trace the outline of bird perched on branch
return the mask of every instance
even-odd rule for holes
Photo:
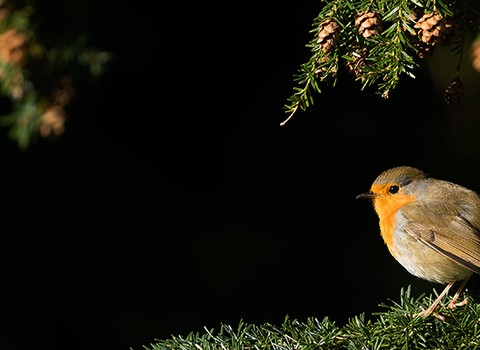
[[[428,281],[446,285],[445,289],[429,307],[417,315],[426,316],[433,314],[442,320],[445,318],[434,310],[455,283],[459,282],[459,288],[447,306],[453,308],[466,304],[467,300],[457,301],[467,282],[474,272],[480,275],[480,197],[476,192],[454,183],[433,178],[415,167],[401,166],[384,171],[374,181],[369,192],[358,195],[357,198],[367,198],[371,200],[379,219],[380,233],[392,256],[411,274]]]

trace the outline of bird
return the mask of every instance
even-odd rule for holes
[[[365,198],[371,200],[379,221],[380,234],[390,253],[410,274],[427,281],[446,286],[429,307],[416,314],[425,317],[432,314],[443,321],[445,317],[436,311],[437,306],[455,283],[459,284],[458,290],[448,304],[450,309],[467,304],[467,298],[460,302],[458,300],[467,282],[473,274],[480,274],[480,196],[473,190],[452,182],[435,178],[420,169],[410,166],[397,166],[384,171],[375,179],[368,192],[359,194],[356,198]]]

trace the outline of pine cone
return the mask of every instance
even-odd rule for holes
[[[470,48],[470,54],[473,68],[477,71],[480,72],[480,41],[477,41],[473,42]]]
[[[345,61],[345,64],[350,73],[352,73],[357,77],[361,77],[361,76],[364,71],[364,69],[367,65],[366,56],[367,56],[367,52],[366,48],[362,48],[356,47],[353,52],[352,52],[348,55],[354,59]]]
[[[56,105],[52,105],[47,108],[42,115],[40,121],[39,132],[42,137],[57,136],[61,135],[64,131],[65,127],[66,113],[63,107]]]
[[[332,51],[335,47],[338,41],[339,37],[339,27],[338,23],[331,19],[327,19],[319,25],[318,36],[317,42],[322,49],[324,53],[328,53]]]
[[[463,100],[464,96],[464,87],[462,81],[457,77],[450,82],[445,91],[445,102],[449,105],[456,105],[460,104]]]
[[[433,12],[425,14],[418,20],[414,26],[414,28],[419,29],[418,34],[421,38],[421,41],[429,45],[434,46],[437,44],[448,44],[451,42],[451,38],[448,36],[453,33],[453,24],[452,20],[442,17],[442,15],[436,11]]]
[[[27,48],[27,40],[26,36],[22,34],[15,29],[10,29],[0,35],[0,60],[11,63],[16,64],[21,64],[23,61],[26,54]]]
[[[359,31],[359,32],[363,37],[367,38],[373,35],[378,35],[382,31],[383,23],[377,12],[369,11],[371,12],[363,12],[359,14],[355,21],[355,26]]]

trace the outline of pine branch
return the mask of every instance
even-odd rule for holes
[[[428,296],[422,295],[417,298],[412,298],[410,285],[407,289],[401,289],[399,302],[390,300],[380,305],[384,310],[368,317],[363,313],[349,319],[344,326],[338,326],[327,317],[320,320],[312,316],[303,322],[286,317],[283,324],[278,326],[267,323],[262,325],[247,324],[241,320],[236,328],[222,323],[219,330],[205,329],[204,333],[191,333],[186,336],[173,336],[168,339],[159,340],[143,348],[147,350],[161,350],[258,349],[298,350],[303,349],[446,349],[477,349],[480,344],[480,304],[474,301],[471,296],[465,295],[469,300],[466,306],[451,310],[446,306],[451,299],[449,296],[445,297],[438,311],[447,318],[444,322],[433,316],[426,317],[416,316],[421,309],[426,308],[438,296],[436,292]]]
[[[294,87],[294,93],[289,97],[288,102],[284,107],[289,115],[285,121],[280,124],[283,125],[296,113],[298,109],[305,110],[314,103],[313,93],[321,93],[321,82],[325,82],[334,78],[333,87],[336,81],[335,78],[338,70],[339,54],[340,51],[337,44],[340,28],[336,27],[329,28],[329,25],[333,24],[342,26],[342,22],[335,17],[340,18],[348,13],[348,3],[343,0],[334,0],[327,4],[313,22],[311,33],[315,33],[314,37],[306,46],[310,48],[312,55],[308,62],[301,65],[298,73],[294,75],[294,81],[303,87]],[[324,34],[330,36],[330,38],[321,40],[318,38]],[[331,48],[335,47],[335,50],[328,50],[327,45]]]
[[[48,45],[42,40],[41,31],[37,26],[35,19],[36,10],[32,0],[17,1],[9,0],[0,0],[0,97],[3,103],[0,112],[0,126],[7,129],[9,137],[18,144],[20,149],[26,149],[39,137],[56,138],[64,132],[68,108],[73,98],[79,78],[88,76],[92,78],[101,74],[106,64],[111,58],[108,52],[88,47],[86,37],[72,38],[72,43]],[[55,38],[49,38],[53,43]]]
[[[299,110],[305,110],[315,102],[316,95],[322,93],[322,85],[332,81],[335,87],[339,71],[346,69],[361,85],[362,90],[368,86],[372,86],[376,92],[384,98],[388,98],[391,92],[395,90],[403,77],[415,78],[415,71],[420,69],[422,60],[433,55],[438,46],[450,47],[452,54],[460,56],[455,82],[461,85],[460,66],[464,51],[470,49],[473,67],[480,71],[479,59],[480,55],[480,6],[478,0],[455,0],[451,1],[433,0],[383,0],[379,1],[361,0],[354,2],[347,0],[324,0],[326,3],[314,21],[314,36],[306,46],[311,49],[312,54],[308,62],[300,65],[299,73],[294,76],[294,91],[283,108],[288,115],[281,125],[285,124]],[[447,86],[444,101],[448,104],[459,104],[463,99],[463,90]],[[477,39],[469,46],[465,45],[466,32],[471,32]]]

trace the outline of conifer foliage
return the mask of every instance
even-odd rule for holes
[[[313,39],[305,46],[311,48],[312,55],[308,62],[302,64],[294,79],[296,86],[284,107],[288,117],[280,125],[284,125],[299,109],[304,110],[314,103],[314,94],[321,93],[323,84],[335,85],[338,72],[343,69],[350,73],[354,79],[361,82],[361,89],[371,85],[382,98],[388,98],[403,76],[414,78],[414,71],[419,68],[422,60],[435,54],[435,49],[441,46],[449,47],[454,55],[458,56],[458,65],[450,83],[445,89],[445,103],[450,104],[462,103],[464,90],[461,75],[462,58],[467,55],[475,69],[480,72],[480,0],[388,0],[378,1],[362,0],[354,2],[347,0],[324,0],[326,3],[312,24]]]
[[[110,59],[110,53],[88,47],[84,37],[72,38],[72,42],[65,44],[52,44],[52,39],[48,44],[43,40],[36,22],[36,11],[34,2],[30,0],[0,0],[0,98],[1,102],[0,117],[0,126],[6,128],[11,139],[18,143],[20,149],[26,149],[37,137],[56,138],[64,132],[68,108],[75,94],[75,80],[79,75],[92,77],[102,73],[104,66]]]
[[[175,336],[165,339],[160,339],[142,348],[146,350],[213,350],[228,349],[251,350],[255,349],[312,350],[395,349],[434,349],[441,350],[464,349],[478,349],[480,345],[480,329],[478,325],[480,318],[480,305],[469,295],[467,305],[452,310],[447,306],[452,296],[446,296],[441,311],[445,317],[444,322],[435,316],[419,317],[419,310],[426,308],[439,295],[435,293],[427,296],[422,295],[417,298],[411,296],[411,286],[400,290],[400,300],[381,304],[382,310],[371,315],[361,314],[350,318],[343,324],[339,324],[327,317],[320,319],[309,317],[305,322],[287,317],[282,325],[266,324],[257,325],[240,322],[236,328],[222,323],[219,330],[205,328],[205,332],[192,332],[185,336]]]

